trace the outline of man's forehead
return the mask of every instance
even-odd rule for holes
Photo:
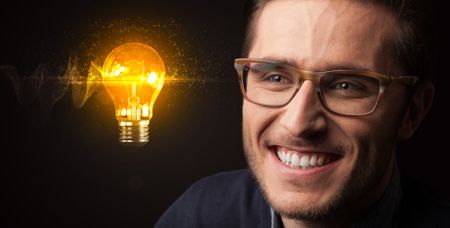
[[[386,40],[386,36],[391,34],[394,20],[387,10],[368,4],[362,4],[351,1],[309,0],[298,1],[286,0],[271,1],[263,9],[256,25],[256,34],[252,49],[260,49],[257,57],[270,56],[282,56],[297,60],[299,65],[308,65],[307,60],[321,60],[313,62],[322,62],[324,66],[339,60],[338,65],[347,65],[352,62],[356,65],[365,68],[375,68],[375,66],[368,66],[369,58],[375,58],[382,50]]]
[[[273,0],[267,2],[263,9],[266,14],[272,12],[282,12],[289,15],[291,19],[295,19],[295,15],[302,20],[306,16],[309,21],[317,21],[322,18],[328,18],[332,17],[336,20],[343,19],[349,19],[348,15],[349,11],[355,19],[363,17],[365,18],[370,17],[375,20],[383,19],[383,17],[379,17],[380,13],[384,13],[386,17],[390,12],[386,8],[374,2],[359,0]]]

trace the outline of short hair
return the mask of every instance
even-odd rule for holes
[[[392,53],[394,62],[400,65],[406,75],[413,75],[418,76],[422,79],[432,80],[431,67],[431,57],[432,53],[431,42],[432,37],[431,28],[431,4],[424,0],[347,0],[367,4],[372,4],[386,8],[391,11],[396,19],[394,37],[387,43],[388,53]],[[246,30],[243,47],[242,56],[248,57],[254,38],[256,29],[256,25],[262,10],[267,3],[272,2],[277,0],[248,0],[245,8],[246,20]]]

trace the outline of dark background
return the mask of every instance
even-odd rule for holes
[[[166,84],[157,101],[150,127],[150,142],[143,148],[124,147],[117,140],[117,125],[114,115],[113,105],[104,91],[98,90],[81,109],[73,106],[70,90],[48,111],[43,110],[37,101],[25,105],[20,103],[16,97],[13,85],[5,75],[0,76],[1,150],[0,164],[2,171],[1,179],[3,216],[1,227],[26,227],[31,225],[53,227],[151,227],[168,206],[195,180],[214,173],[246,167],[241,142],[241,97],[232,63],[235,58],[240,56],[241,44],[244,28],[244,1],[208,1],[204,0],[186,1],[148,1],[119,2],[109,1],[82,1],[40,5],[30,5],[16,1],[14,6],[2,7],[0,17],[0,65],[13,65],[22,76],[30,75],[39,64],[67,58],[68,53],[75,49],[80,49],[80,43],[89,42],[89,29],[95,21],[105,24],[117,18],[130,18],[131,23],[138,18],[169,25],[160,33],[169,34],[168,40],[160,39],[156,42],[162,47],[162,57],[172,55],[168,43],[186,46],[176,50],[183,52],[178,59],[167,63],[168,68],[183,68],[184,76],[198,81],[190,83],[176,83]],[[433,60],[437,91],[433,109],[421,128],[411,140],[400,147],[400,163],[402,170],[420,182],[429,186],[440,200],[450,202],[449,168],[447,163],[450,158],[447,146],[447,123],[448,112],[445,108],[449,96],[448,77],[440,66],[446,66],[444,35],[439,33],[432,38],[439,48],[435,50]]]

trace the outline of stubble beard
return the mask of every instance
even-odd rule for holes
[[[244,152],[250,171],[262,194],[273,210],[281,216],[290,219],[319,224],[329,224],[346,216],[346,212],[352,211],[352,207],[358,200],[362,200],[363,195],[371,190],[384,173],[375,171],[376,166],[372,160],[366,165],[361,161],[357,161],[356,165],[350,174],[341,180],[340,188],[335,193],[327,202],[321,205],[312,205],[308,208],[302,208],[298,207],[292,208],[287,208],[277,203],[277,199],[270,197],[275,194],[269,194],[270,188],[265,182],[257,163],[255,157],[258,152],[253,150],[251,145],[251,141],[248,134],[244,130],[243,137]]]

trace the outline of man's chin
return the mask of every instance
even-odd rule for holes
[[[257,153],[250,149],[249,144],[244,137],[244,145],[245,153],[250,170],[258,184],[261,191],[266,200],[275,211],[283,217],[319,223],[335,218],[344,212],[346,206],[353,198],[352,193],[351,183],[352,178],[351,157],[331,155],[327,155],[328,157],[324,163],[305,168],[301,167],[294,167],[286,165],[280,157],[276,150],[267,149],[257,157]],[[296,152],[299,157],[310,154],[308,152]],[[319,158],[324,155],[319,152],[313,152],[311,157],[315,155]]]
[[[292,182],[292,178],[280,178],[277,172],[271,169],[273,166],[261,166],[262,170],[251,170],[254,171],[262,171],[259,173],[254,173],[260,189],[267,201],[275,211],[280,215],[287,218],[312,222],[313,223],[322,223],[341,215],[341,212],[345,210],[346,200],[349,200],[349,197],[345,197],[345,186],[348,186],[349,181],[348,175],[345,179],[342,175],[340,179],[334,176],[335,172],[338,167],[326,167],[329,171],[323,170],[317,173],[307,175],[294,173],[293,177],[297,180]],[[342,164],[338,162],[330,165],[334,166],[338,166]],[[264,163],[267,165],[271,163]],[[341,180],[338,182],[335,180]]]
[[[308,198],[308,194],[301,194],[296,197],[295,194],[286,194],[280,197],[278,194],[271,194],[265,189],[261,189],[266,199],[272,208],[280,215],[287,218],[291,219],[307,221],[316,223],[317,222],[323,222],[330,219],[338,215],[339,209],[340,201],[342,201],[341,194],[334,194],[332,198],[317,200],[318,201],[311,200],[311,197]]]

